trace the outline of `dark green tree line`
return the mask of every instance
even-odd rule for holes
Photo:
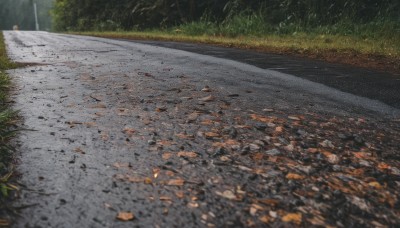
[[[167,27],[198,20],[203,16],[217,22],[221,22],[240,13],[244,14],[258,12],[263,16],[266,23],[274,24],[294,22],[309,26],[334,24],[342,20],[350,20],[356,23],[366,23],[378,18],[399,21],[400,4],[398,0],[283,0],[204,0],[200,1],[190,0],[56,0],[54,12],[55,26],[56,30],[85,30],[89,29],[108,30],[118,29],[127,30],[135,28],[142,28]]]

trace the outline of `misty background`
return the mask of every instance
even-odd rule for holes
[[[14,25],[18,25],[20,30],[35,30],[35,24],[34,9],[33,4],[37,3],[38,19],[40,30],[48,31],[52,29],[50,10],[52,9],[54,0],[0,0],[0,30],[12,30]]]

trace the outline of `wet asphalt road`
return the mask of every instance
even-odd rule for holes
[[[229,60],[132,42],[40,32],[4,32],[10,57],[16,62],[35,63],[28,67],[9,71],[15,83],[14,108],[20,111],[23,128],[35,130],[21,132],[16,141],[20,155],[18,171],[21,175],[20,183],[25,186],[16,205],[24,208],[14,227],[130,227],[136,225],[143,227],[163,227],[234,226],[241,215],[235,206],[221,201],[211,192],[220,192],[217,179],[207,179],[220,169],[211,163],[204,162],[199,167],[185,159],[174,169],[159,156],[155,156],[156,144],[175,151],[193,149],[201,150],[201,142],[198,147],[188,144],[171,143],[174,137],[182,132],[195,135],[199,129],[189,124],[194,120],[185,118],[194,111],[211,116],[222,111],[211,105],[201,90],[208,85],[213,92],[212,99],[218,100],[218,108],[229,104],[234,112],[260,112],[264,109],[278,110],[282,113],[307,113],[312,112],[330,116],[353,117],[365,116],[380,121],[399,118],[400,111],[379,101],[357,96],[294,76]],[[134,213],[137,219],[128,224],[114,219],[121,210]],[[209,204],[197,204],[192,195],[200,191],[210,193],[205,199]],[[242,177],[234,175],[228,178],[222,176],[225,186],[236,186]],[[180,178],[186,179],[185,189],[191,193],[182,197]],[[157,178],[166,181],[165,187],[161,184],[154,184]],[[144,178],[145,184],[136,184],[135,178]],[[215,183],[203,190],[200,183]]]
[[[275,54],[263,53],[232,48],[228,48],[199,44],[195,44],[176,42],[140,41],[134,41],[134,42],[187,51],[242,62],[264,69],[274,70],[280,72],[293,75],[315,82],[323,84],[348,93],[380,101],[396,108],[400,108],[400,75],[396,75],[391,73],[382,72],[338,64],[329,63],[321,61]]]

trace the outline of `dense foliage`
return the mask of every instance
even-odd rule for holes
[[[400,22],[400,4],[398,0],[326,0],[322,1],[318,0],[207,0],[198,1],[191,0],[56,0],[54,15],[56,30],[128,30],[135,29],[168,27],[206,19],[214,22],[223,23],[238,15],[256,15],[261,18],[264,24],[276,26],[284,26],[290,24],[305,26],[316,26],[331,25],[346,21],[350,21],[354,23],[368,23],[372,21],[385,20]]]
[[[13,25],[18,25],[20,29],[25,30],[35,30],[35,23],[33,5],[34,2],[37,3],[38,15],[38,19],[41,30],[48,30],[51,28],[51,24],[50,9],[52,8],[54,0],[0,0],[0,30],[11,30],[13,27]]]

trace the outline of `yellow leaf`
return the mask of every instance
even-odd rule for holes
[[[294,180],[300,180],[305,179],[305,177],[301,175],[293,173],[288,173],[286,176],[287,179]]]
[[[382,189],[382,187],[380,183],[378,182],[370,182],[368,185],[374,188],[378,189]]]
[[[292,222],[298,225],[302,222],[302,214],[300,213],[290,213],[288,214],[283,217],[282,216],[282,221],[285,222]]]
[[[152,184],[152,179],[148,177],[147,176],[144,180],[144,183],[147,184]]]
[[[123,221],[129,221],[134,219],[135,218],[133,214],[130,212],[119,212],[117,216],[117,219]]]

